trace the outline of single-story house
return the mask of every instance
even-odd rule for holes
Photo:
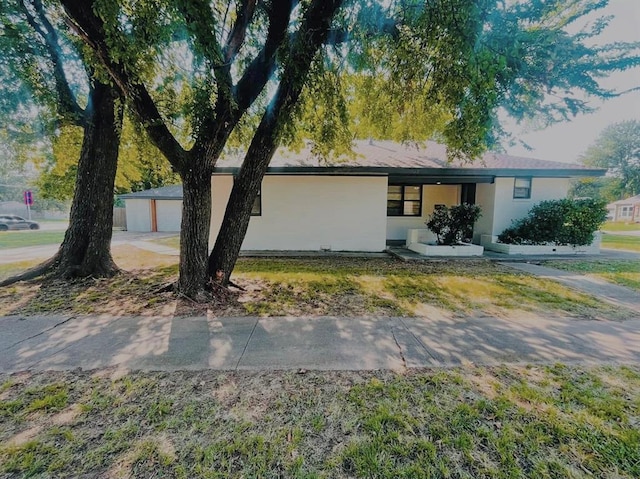
[[[640,222],[640,194],[632,197],[614,202],[606,206],[609,212],[610,221],[627,222]]]
[[[384,141],[357,141],[354,145],[354,156],[334,161],[326,161],[316,156],[308,149],[296,152],[279,149],[272,160],[263,181],[243,245],[243,250],[286,250],[383,251],[389,242],[405,242],[408,229],[425,228],[425,223],[437,205],[451,206],[462,202],[478,204],[482,209],[482,216],[474,228],[474,242],[479,243],[481,235],[497,235],[515,219],[523,217],[533,205],[541,201],[566,197],[572,177],[604,176],[605,170],[588,168],[580,165],[518,157],[496,153],[488,153],[473,162],[447,161],[446,147],[429,141],[425,149]],[[180,216],[177,198],[166,198],[166,189],[123,195],[127,209],[127,223],[131,231],[161,231],[161,223],[179,226]],[[227,158],[219,161],[212,177],[211,243],[215,240],[241,158]],[[160,201],[175,202],[170,207]],[[165,214],[172,217],[160,219]]]
[[[139,232],[180,232],[183,193],[181,185],[173,185],[126,194],[120,196],[125,202],[127,230]]]

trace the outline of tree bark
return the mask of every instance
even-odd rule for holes
[[[238,175],[235,180],[225,212],[224,218],[208,263],[208,273],[211,278],[222,279],[223,284],[228,284],[249,224],[252,206],[269,163],[278,146],[281,130],[291,115],[301,93],[313,60],[322,44],[326,41],[331,22],[342,0],[314,0],[307,11],[305,17],[293,43],[280,84],[257,129]]]
[[[185,171],[180,172],[183,183],[183,201],[180,240],[180,259],[178,287],[179,292],[191,298],[197,299],[200,294],[205,290],[208,282],[207,267],[208,244],[210,228],[211,206],[211,169],[207,166],[212,162],[203,161],[190,161]]]
[[[82,147],[78,165],[75,190],[70,215],[70,223],[54,263],[54,274],[63,277],[110,276],[119,271],[113,260],[110,251],[113,221],[113,196],[123,115],[124,100],[118,91],[110,85],[94,82],[85,114],[86,118]]]

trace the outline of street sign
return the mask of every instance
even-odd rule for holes
[[[25,205],[30,206],[34,205],[33,204],[33,196],[31,191],[29,190],[25,191],[24,192],[24,199]]]

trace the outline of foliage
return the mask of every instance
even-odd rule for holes
[[[499,242],[510,244],[541,245],[547,244],[560,245],[587,245],[592,243],[594,234],[605,221],[607,213],[605,202],[600,200],[586,199],[579,200],[561,199],[543,201],[531,208],[527,216],[514,222],[512,226],[504,230],[498,237]]]
[[[431,231],[436,234],[438,244],[443,245],[451,245],[460,243],[461,241],[470,239],[475,222],[481,217],[481,208],[477,205],[464,203],[450,207],[442,206],[437,206],[432,214],[426,224]]]
[[[633,196],[640,193],[640,121],[635,120],[617,123],[609,126],[603,131],[593,145],[591,145],[583,155],[580,161],[589,166],[605,168],[620,182],[620,196]]]
[[[616,201],[625,197],[623,184],[620,178],[608,176],[597,178],[583,178],[572,181],[568,194],[569,197],[574,199],[583,198],[589,198],[603,200],[608,203]]]

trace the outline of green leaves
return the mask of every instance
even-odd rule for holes
[[[542,245],[546,244],[579,246],[591,244],[595,233],[604,222],[607,214],[606,203],[600,200],[585,199],[579,200],[562,199],[543,201],[531,208],[527,216],[517,221],[498,236],[500,242],[510,244],[519,244]]]
[[[610,173],[620,181],[623,194],[631,196],[640,193],[640,120],[630,120],[611,125],[604,130],[594,144],[588,148],[580,160],[585,164],[591,166],[609,169]]]

